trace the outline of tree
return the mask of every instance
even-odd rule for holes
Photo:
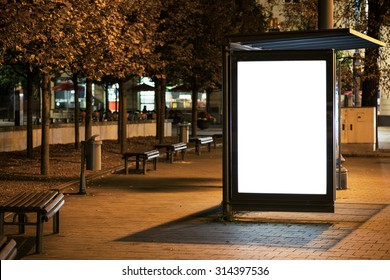
[[[120,110],[121,128],[120,132],[121,153],[125,152],[127,143],[127,122],[126,93],[124,89],[124,81],[135,76],[141,76],[145,74],[146,64],[150,63],[154,48],[157,42],[153,40],[155,31],[157,27],[157,20],[160,9],[160,1],[137,0],[133,1],[128,0],[119,4],[120,17],[122,20],[122,25],[120,26],[116,44],[119,46],[115,54],[110,58],[111,68],[107,74],[115,75],[119,79],[120,105]]]
[[[389,32],[390,1],[386,0],[335,0],[334,22],[336,27],[354,26],[355,29],[377,39],[386,38]],[[379,84],[381,77],[385,81],[388,76],[389,62],[388,54],[385,52],[376,48],[369,48],[365,50],[364,71],[362,74],[362,106],[377,106],[377,101],[379,88]],[[303,0],[299,3],[292,3],[289,5],[294,5],[294,9],[288,7],[284,10],[285,22],[281,26],[286,30],[296,29],[301,30],[315,29],[316,25],[316,0]],[[388,83],[384,82],[383,85],[389,91]],[[368,14],[365,12],[368,8]]]
[[[14,67],[7,65],[0,65],[0,104],[4,118],[7,114],[8,120],[10,120],[14,118],[13,112],[14,114],[14,108],[15,88],[22,83],[25,88],[25,80],[21,77],[16,69],[14,69],[18,67]]]
[[[222,62],[221,59],[221,48],[226,34],[240,32],[244,33],[255,32],[260,32],[264,30],[264,20],[262,14],[262,7],[254,0],[245,0],[215,1],[199,0],[198,13],[192,23],[189,27],[190,35],[184,43],[186,47],[186,55],[181,59],[176,61],[176,71],[187,83],[192,89],[192,135],[196,137],[197,133],[196,125],[197,121],[197,102],[199,89],[210,89],[221,83]]]
[[[147,73],[155,81],[155,93],[157,117],[156,135],[160,142],[163,140],[164,135],[165,115],[165,96],[167,81],[175,79],[179,76],[177,69],[180,69],[181,61],[188,59],[191,56],[189,40],[197,31],[197,27],[193,23],[199,20],[199,5],[198,1],[172,0],[167,1],[161,1],[161,7],[159,17],[159,24],[154,35],[153,41],[157,42],[153,54],[147,62]]]
[[[4,1],[1,3],[2,15],[7,15],[0,18],[2,55],[3,61],[6,55],[11,55],[10,63],[22,63],[30,66],[30,72],[35,68],[39,70],[43,77],[42,89],[43,97],[42,127],[41,150],[41,174],[45,175],[49,174],[50,167],[49,156],[49,108],[47,102],[50,90],[50,73],[52,73],[53,69],[65,66],[67,60],[64,55],[67,51],[66,45],[65,34],[61,31],[63,26],[67,24],[68,20],[67,13],[69,7],[67,1],[60,1],[39,0],[35,1]],[[32,103],[30,97],[28,102]]]
[[[144,74],[146,58],[153,52],[151,50],[155,44],[152,39],[155,21],[154,20],[158,10],[156,1],[136,0],[119,0],[115,1],[101,0],[90,1],[86,0],[77,1],[72,0],[72,6],[77,12],[79,22],[76,26],[77,36],[72,37],[72,46],[75,50],[71,66],[71,72],[86,76],[87,88],[86,95],[87,101],[85,128],[85,139],[91,138],[92,124],[92,81],[99,81],[104,77],[111,77],[122,85],[127,78]],[[125,148],[127,115],[125,90],[120,87],[120,124],[119,135],[122,152]]]
[[[4,1],[0,3],[0,29],[1,34],[0,45],[2,48],[0,52],[0,62],[13,67],[15,73],[26,80],[25,87],[26,91],[25,92],[27,99],[27,136],[26,140],[27,144],[27,156],[32,159],[33,155],[33,138],[32,115],[33,89],[33,81],[38,75],[39,69],[29,61],[27,61],[23,55],[20,55],[19,45],[14,46],[12,40],[13,40],[19,27],[16,26],[23,15],[29,11],[20,4],[20,5],[14,1]],[[29,17],[23,17],[22,22],[26,23],[29,21]],[[24,44],[29,40],[25,39],[21,43],[19,40],[18,44]]]
[[[39,70],[35,67],[29,64],[13,60],[13,55],[9,54],[5,56],[4,61],[6,65],[3,68],[3,70],[7,69],[11,70],[6,74],[11,76],[18,75],[18,78],[13,80],[13,84],[8,86],[14,88],[17,84],[22,83],[25,90],[24,92],[26,97],[27,103],[27,127],[26,150],[28,158],[33,158],[33,108],[32,108],[34,97],[34,85],[36,85],[36,81],[39,77]]]
[[[379,63],[380,57],[380,50],[376,48],[370,48],[365,50],[364,70],[364,74],[362,88],[363,91],[362,96],[362,106],[370,106],[377,107],[377,103],[379,88],[380,74],[381,76]],[[379,39],[383,36],[382,32],[385,24],[388,26],[390,14],[390,1],[386,0],[370,0],[368,3],[367,30],[367,35]],[[388,61],[388,57],[382,60],[381,62]],[[390,68],[386,67],[386,72]],[[389,66],[389,62],[385,64]]]
[[[59,0],[55,1],[45,0],[25,1],[1,1],[2,12],[0,17],[1,39],[0,43],[1,49],[0,56],[12,52],[14,60],[28,64],[39,69],[42,74],[50,74],[59,70],[70,69],[73,74],[73,82],[77,89],[77,78],[82,76],[86,78],[87,88],[86,93],[87,103],[85,133],[85,139],[90,138],[92,131],[92,82],[100,80],[105,75],[112,76],[122,80],[135,75],[143,74],[145,66],[145,57],[151,54],[154,43],[152,38],[159,1],[133,0],[118,0],[114,1],[104,0]],[[126,106],[122,104],[121,109],[126,117]],[[78,112],[76,99],[76,123]],[[125,116],[122,123],[125,130]],[[76,131],[76,146],[78,142]],[[75,124],[75,129],[79,130]],[[124,94],[124,90],[120,91]]]
[[[317,6],[318,0],[304,0],[297,2],[291,1],[290,3],[285,5],[284,10],[285,21],[281,22],[281,30],[312,30],[317,29],[318,23],[317,25],[318,19]]]

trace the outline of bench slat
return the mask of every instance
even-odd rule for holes
[[[14,203],[8,205],[9,207],[13,207],[26,208],[26,205],[29,205],[30,202],[34,200],[37,195],[38,194],[34,194],[32,198],[30,193],[26,193],[22,196],[21,196],[19,200],[15,201],[14,202]]]
[[[1,206],[2,207],[7,207],[8,205],[12,205],[21,199],[25,198],[26,197],[26,193],[24,192],[20,192],[20,193],[11,198],[11,200],[7,201],[6,204]]]
[[[18,195],[18,199],[13,201],[12,203],[8,203],[7,206],[8,207],[14,207],[27,208],[28,205],[29,207],[31,203],[35,201],[36,197],[39,197],[40,193],[36,193],[36,194],[26,192],[19,196]]]
[[[40,201],[37,200],[37,202],[34,207],[37,207],[41,209],[45,207],[49,201],[50,201],[55,197],[56,197],[59,192],[57,191],[53,191],[49,193],[46,193],[42,196]]]
[[[57,204],[56,203],[55,207],[50,210],[45,216],[45,221],[47,222],[50,218],[54,216],[63,205],[65,202],[66,201],[62,200]]]
[[[48,204],[44,207],[44,211],[47,213],[51,211],[62,199],[63,201],[64,195],[62,193],[60,194],[58,194],[57,197],[56,197]]]
[[[14,207],[16,205],[20,204],[21,201],[24,201],[28,198],[28,194],[24,192],[22,192],[17,195],[10,200],[6,202],[5,203],[5,204],[1,206],[2,210],[3,208],[5,209],[10,207]]]
[[[147,160],[153,159],[159,157],[159,154],[155,154],[153,155],[147,156]]]
[[[18,248],[14,247],[11,252],[7,258],[7,260],[14,260],[16,257],[17,253],[17,249]]]
[[[19,233],[25,233],[24,229],[25,225],[36,225],[36,253],[40,253],[42,251],[43,231],[43,225],[44,221],[48,221],[54,214],[58,214],[53,219],[53,233],[59,233],[59,211],[64,203],[64,195],[57,190],[53,190],[49,191],[36,193],[30,192],[24,192],[17,195],[4,205],[0,205],[1,219],[2,217],[0,232],[4,233],[4,225],[19,225]],[[17,213],[19,217],[18,221],[15,218],[12,222],[4,221],[4,215],[5,212]],[[33,213],[34,211],[37,215],[37,219],[33,222],[29,222],[24,218],[27,213]],[[17,254],[14,252],[10,252],[10,257],[13,257]]]
[[[36,210],[43,209],[43,208],[50,199],[52,199],[53,194],[51,193],[45,193],[41,192],[43,193],[38,193],[32,196],[30,200],[31,201],[26,202],[24,206],[29,209],[38,209]]]
[[[17,199],[13,199],[11,202],[6,204],[3,208],[4,209],[11,209],[16,207],[20,209],[21,210],[39,210],[43,208],[48,201],[54,197],[56,193],[54,192],[46,193],[42,192],[38,193],[32,193],[26,192],[19,195]]]
[[[16,244],[16,243],[14,239],[11,239],[1,250],[0,254],[0,258],[1,260],[14,259],[17,253]]]
[[[150,157],[154,157],[159,156],[159,151],[157,150],[150,150],[152,151],[147,151],[143,153],[149,158]]]
[[[201,144],[204,144],[213,142],[213,138],[211,137],[200,137],[199,139],[198,137],[198,142],[199,140]]]
[[[174,150],[185,149],[187,148],[187,145],[184,143],[179,143],[171,145],[173,146]]]

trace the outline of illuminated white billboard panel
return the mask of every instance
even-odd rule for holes
[[[327,191],[327,106],[327,66],[325,60],[291,60],[287,61],[237,61],[237,173],[238,193],[267,194],[302,194],[325,195]]]

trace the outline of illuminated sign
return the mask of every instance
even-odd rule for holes
[[[230,186],[230,203],[234,208],[245,209],[303,211],[333,211],[335,167],[334,136],[334,51],[275,51],[271,52],[263,51],[249,52],[242,51],[231,53],[231,91],[229,103],[232,124],[229,130],[229,139],[231,139],[229,169],[232,171],[229,178]]]

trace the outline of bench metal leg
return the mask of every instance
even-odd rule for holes
[[[181,152],[182,160],[183,162],[184,160],[186,151],[184,148]]]
[[[175,154],[175,152],[174,148],[170,148],[169,151],[169,162],[172,163],[173,163]]]
[[[42,244],[43,240],[43,218],[42,214],[38,213],[37,214],[36,232],[36,253],[38,254],[42,252],[42,248],[43,248]]]
[[[58,234],[59,232],[59,226],[60,220],[59,211],[57,211],[55,215],[53,217],[53,233]]]
[[[140,158],[137,154],[136,159],[136,168],[138,171],[139,168],[139,164]]]
[[[200,142],[197,142],[196,145],[196,151],[199,156],[201,153],[201,148],[200,150],[201,146]]]
[[[153,165],[155,171],[157,168],[157,158],[154,158],[153,161]]]
[[[145,156],[143,159],[143,173],[145,176],[146,172],[146,161],[147,163],[146,158]]]
[[[125,173],[127,176],[128,172],[128,158],[126,156],[124,157],[125,163],[124,162]]]
[[[211,143],[212,142],[208,143],[208,152],[211,152]]]
[[[26,214],[22,213],[18,213],[17,216],[18,214],[18,220],[19,234],[24,234],[25,232],[25,225],[27,221],[27,217]]]
[[[174,151],[171,151],[170,147],[167,147],[166,150],[166,160],[172,162],[172,152]]]
[[[169,158],[169,162],[172,163],[174,162],[175,151],[170,151]]]

